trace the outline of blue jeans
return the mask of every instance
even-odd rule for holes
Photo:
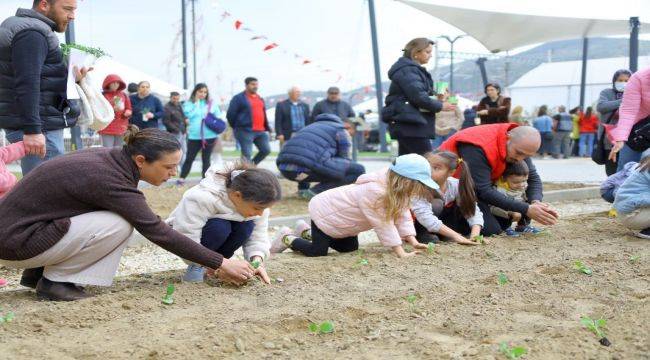
[[[638,152],[633,150],[626,145],[625,144],[619,153],[618,160],[617,172],[623,170],[624,165],[630,162],[640,162],[642,152]]]
[[[23,176],[25,176],[43,162],[64,154],[65,152],[63,134],[63,129],[55,130],[49,131],[44,134],[46,138],[46,154],[44,158],[34,155],[25,156],[21,161],[21,167]],[[15,143],[23,140],[23,130],[7,131],[6,137],[10,143]]]
[[[364,175],[365,171],[364,166],[356,163],[351,163],[343,179],[336,179],[313,173],[308,173],[308,177],[298,182],[298,190],[305,190],[309,189],[309,182],[320,182],[311,188],[311,191],[317,194],[338,187],[354,183],[360,175]],[[282,174],[286,179],[297,181],[296,178],[302,172],[280,170]]]
[[[242,158],[252,162],[257,165],[263,161],[270,153],[270,140],[269,133],[265,131],[263,132],[247,130],[248,129],[235,129],[234,134],[237,141],[241,145]],[[254,143],[258,150],[258,152],[252,160],[252,149]]]
[[[226,258],[231,258],[236,250],[243,246],[250,237],[254,229],[255,225],[253,220],[240,222],[236,221],[232,221],[216,218],[212,218],[207,221],[206,225],[202,228],[201,244],[205,247],[222,255]]]
[[[431,142],[433,151],[434,150],[435,150],[446,140],[457,132],[456,130],[451,130],[448,134],[443,136],[439,135],[436,135],[435,140],[434,138]]]
[[[580,133],[579,144],[579,156],[583,157],[586,156],[591,156],[595,139],[595,133]]]

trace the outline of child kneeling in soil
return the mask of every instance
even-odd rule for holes
[[[440,188],[434,192],[435,198],[431,201],[424,199],[416,199],[411,202],[411,209],[415,217],[416,239],[422,243],[436,242],[439,238],[434,234],[439,234],[444,237],[461,244],[474,245],[478,243],[471,240],[479,236],[484,223],[483,215],[477,204],[477,200],[469,167],[455,153],[437,150],[432,153],[428,153],[424,155],[430,163],[432,178]],[[460,167],[460,180],[452,176],[458,167]],[[469,234],[469,239],[464,236]]]
[[[650,239],[650,148],[643,153],[638,166],[630,175],[620,187],[615,197],[614,206],[618,213],[621,223],[628,228],[632,230],[639,230],[636,236],[646,239]]]
[[[309,211],[311,219],[311,231],[302,223],[293,233],[287,226],[280,229],[272,245],[271,252],[282,252],[288,247],[307,256],[326,256],[329,247],[340,252],[351,252],[358,249],[358,234],[373,228],[383,246],[390,247],[399,258],[414,256],[418,251],[406,252],[402,245],[404,241],[417,249],[426,249],[426,245],[418,242],[415,237],[416,233],[409,210],[410,198],[415,197],[431,197],[431,189],[438,189],[437,185],[431,178],[431,169],[427,160],[421,156],[414,153],[398,157],[389,169],[360,176],[354,184],[339,187],[318,194],[309,202]]]
[[[527,202],[526,192],[528,181],[529,169],[525,161],[519,161],[517,162],[508,164],[504,172],[494,185],[497,191],[514,200]],[[490,210],[493,215],[507,219],[517,224],[515,228],[510,227],[505,230],[506,236],[517,237],[522,233],[529,233],[538,234],[540,230],[530,225],[530,219],[517,212],[508,211],[494,206],[490,206]]]
[[[13,188],[17,181],[17,179],[15,175],[9,171],[6,165],[22,158],[27,154],[23,142],[21,141],[4,147],[0,147],[0,199]],[[0,287],[3,287],[7,285],[6,279],[0,278]]]
[[[270,240],[268,234],[268,220],[271,206],[281,199],[281,188],[276,176],[267,170],[254,168],[246,163],[238,163],[223,171],[217,171],[214,166],[207,170],[206,176],[200,183],[187,191],[167,221],[174,229],[210,249],[221,254],[226,258],[231,258],[237,249],[243,247],[244,256],[247,261],[260,263],[255,272],[266,284],[270,282],[263,265],[263,260],[269,256]],[[198,264],[190,263],[182,280],[189,282],[203,282],[205,269]]]

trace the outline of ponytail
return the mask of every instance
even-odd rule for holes
[[[215,177],[219,177],[223,179],[228,191],[239,191],[242,195],[242,199],[260,205],[269,205],[281,200],[281,186],[275,175],[271,172],[265,169],[257,168],[249,162],[234,162],[223,171],[215,173]]]
[[[459,190],[459,201],[458,205],[462,215],[467,218],[474,216],[475,214],[477,199],[474,184],[469,167],[466,162],[459,158],[458,161],[460,169]]]
[[[135,125],[131,124],[127,128],[124,138],[125,145],[122,148],[131,156],[141,155],[145,157],[145,161],[149,163],[159,160],[164,154],[173,153],[182,149],[179,142],[171,133],[154,128],[149,128],[141,130]]]

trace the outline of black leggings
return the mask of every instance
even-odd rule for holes
[[[434,213],[443,224],[461,235],[467,236],[472,232],[468,222],[461,213],[459,208],[455,202],[444,207],[439,215],[438,215],[434,209]],[[416,220],[414,221],[416,232],[416,238],[419,242],[423,243],[436,242],[435,238],[431,236],[427,229]]]
[[[202,177],[205,177],[206,172],[210,166],[211,162],[211,156],[216,140],[217,139],[205,139],[205,148],[203,148],[203,140],[187,140],[187,152],[186,159],[182,167],[181,173],[180,177],[184,179],[188,176],[191,170],[192,165],[199,151],[201,151],[202,163]]]
[[[335,250],[342,253],[355,251],[359,249],[358,236],[336,239],[335,239],[321,231],[312,220],[311,225],[311,232],[312,242],[301,238],[294,239],[291,245],[291,249],[295,251],[300,252],[309,257],[326,256],[330,247]]]
[[[407,154],[414,153],[421,155],[432,151],[431,139],[427,138],[417,137],[398,137],[398,155],[403,155]]]

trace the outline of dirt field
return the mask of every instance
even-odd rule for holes
[[[166,218],[177,205],[183,194],[190,187],[173,187],[146,188],[142,190],[153,210],[163,218]],[[283,195],[283,200],[272,207],[272,217],[306,214],[308,202],[306,200],[298,198],[297,193],[297,187],[296,183],[285,179],[280,179]],[[544,186],[545,191],[559,190],[585,187],[585,184],[577,183],[545,183]]]
[[[335,254],[322,258],[307,258],[290,253],[277,256],[268,266],[270,275],[285,281],[269,286],[254,282],[242,288],[179,283],[180,270],[119,279],[112,288],[90,288],[97,297],[74,303],[36,302],[31,291],[0,292],[0,307],[16,314],[15,321],[0,326],[0,358],[23,359],[148,358],[153,359],[218,358],[291,358],[418,359],[505,358],[497,352],[502,340],[528,349],[527,359],[647,359],[650,352],[650,250],[648,241],[628,236],[623,228],[603,215],[590,215],[566,220],[543,235],[514,239],[499,238],[484,246],[437,245],[434,254],[401,261],[379,246],[366,247],[363,254]],[[611,348],[600,345],[596,336],[582,327],[579,320],[582,315],[607,318],[607,337],[612,343]],[[307,326],[312,322],[332,321],[335,328],[334,334],[311,335]],[[161,304],[167,283],[176,283],[175,304],[168,306]],[[593,276],[587,276],[571,268],[578,258],[593,269]],[[506,285],[497,284],[499,271],[510,279]],[[413,306],[406,300],[410,294],[416,297]],[[368,260],[368,265],[357,265],[362,257]]]

